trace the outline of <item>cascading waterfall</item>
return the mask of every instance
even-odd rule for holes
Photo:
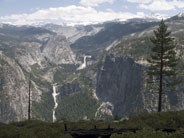
[[[86,68],[87,67],[87,63],[86,59],[89,58],[91,58],[91,56],[84,56],[84,59],[83,64],[80,65],[77,69],[77,70],[81,70]]]
[[[56,120],[55,111],[58,106],[57,100],[57,96],[60,94],[56,92],[56,87],[58,86],[54,85],[53,86],[53,93],[52,94],[54,101],[55,104],[53,110],[53,122],[57,121]]]

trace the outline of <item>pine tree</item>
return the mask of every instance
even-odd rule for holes
[[[147,61],[151,64],[150,65],[148,73],[151,76],[156,76],[154,77],[158,79],[159,90],[158,91],[159,96],[158,103],[158,112],[161,112],[162,108],[162,101],[163,89],[163,85],[168,82],[165,81],[167,77],[167,80],[171,78],[176,75],[175,69],[174,68],[176,67],[178,59],[177,60],[176,51],[176,45],[174,41],[174,38],[170,37],[171,33],[172,32],[168,31],[168,26],[166,25],[165,24],[163,20],[160,23],[159,27],[154,31],[154,36],[150,39],[154,46],[153,46],[150,57],[152,57]],[[166,85],[168,85],[167,83]]]
[[[28,93],[28,119],[30,122],[31,118],[31,74],[30,72],[29,82],[29,86],[28,90],[29,88]]]

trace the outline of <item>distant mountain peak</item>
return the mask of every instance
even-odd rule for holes
[[[184,11],[182,12],[181,12],[174,16],[169,19],[170,20],[183,20],[184,18]]]
[[[149,19],[158,20],[167,19],[168,17],[164,15],[157,13],[151,13],[150,15],[146,15],[145,18]]]
[[[176,16],[180,17],[184,17],[184,12],[181,12]]]

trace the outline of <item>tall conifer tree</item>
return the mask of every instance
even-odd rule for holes
[[[31,118],[31,74],[30,72],[29,82],[28,95],[28,119],[30,122]]]
[[[157,78],[159,87],[158,92],[159,97],[158,102],[158,112],[161,112],[162,110],[162,101],[163,89],[163,85],[167,82],[163,80],[167,77],[168,78],[176,75],[175,68],[177,64],[176,47],[175,43],[174,42],[174,38],[170,37],[171,33],[168,29],[167,24],[166,26],[163,20],[160,23],[159,27],[154,31],[154,36],[150,39],[154,46],[153,47],[151,53],[151,58],[147,60],[150,64],[150,67],[148,73],[148,74],[152,76],[157,76],[154,78]]]

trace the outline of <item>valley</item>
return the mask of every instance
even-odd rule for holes
[[[129,116],[136,115],[145,112],[157,112],[157,93],[152,93],[156,86],[148,84],[146,71],[148,67],[147,59],[149,56],[152,45],[149,39],[152,35],[154,29],[158,26],[159,22],[136,19],[125,21],[111,21],[93,25],[82,26],[65,26],[52,24],[48,24],[40,26],[18,26],[2,24],[0,28],[0,118],[0,122],[7,123],[17,121],[22,121],[27,118],[28,98],[28,89],[29,75],[32,74],[31,83],[31,118],[34,120],[40,120],[49,122],[62,121],[95,120],[111,120],[115,118],[125,118]],[[167,19],[166,22],[172,32],[172,36],[176,38],[177,44],[177,49],[178,53],[181,57],[177,68],[181,78],[183,77],[184,58],[183,55],[184,42],[183,35],[184,31],[183,29],[184,18],[180,15]],[[184,109],[184,86],[179,84],[176,91],[170,91],[164,94],[164,98],[163,111],[176,111]]]

